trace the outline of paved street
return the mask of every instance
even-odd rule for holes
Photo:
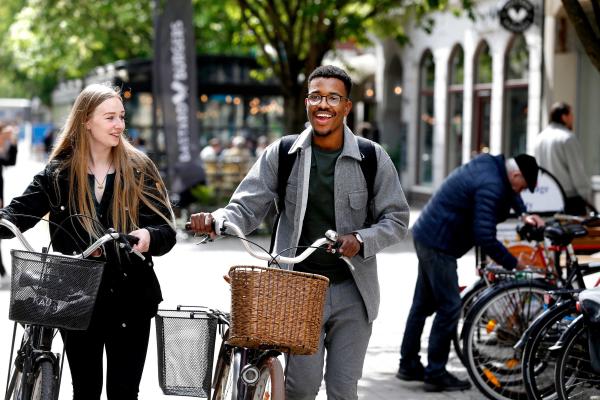
[[[479,399],[483,396],[474,390],[464,392],[444,394],[430,394],[423,392],[421,384],[401,382],[394,377],[397,368],[399,348],[405,321],[410,307],[416,275],[416,259],[411,242],[407,240],[403,243],[388,249],[379,256],[379,268],[382,299],[379,318],[375,322],[359,391],[360,399]],[[225,310],[229,310],[229,292],[227,284],[221,278],[231,265],[260,265],[241,249],[241,245],[232,239],[220,240],[214,243],[198,246],[182,236],[175,249],[165,256],[156,259],[155,267],[163,289],[164,301],[160,308],[171,308],[178,304],[191,305],[202,305]],[[7,200],[23,190],[34,174],[44,166],[40,163],[32,162],[23,151],[19,156],[17,167],[5,168],[5,188]],[[157,381],[157,362],[155,338],[152,333],[141,389],[140,398],[149,400],[173,398],[162,394]],[[6,376],[13,323],[7,319],[8,312],[9,291],[3,290],[0,295],[0,379]],[[459,261],[459,273],[461,284],[468,284],[474,280],[474,259],[471,254]],[[40,226],[25,235],[38,247],[47,244],[46,228]],[[72,398],[69,372],[65,369],[60,400]],[[19,246],[14,240],[2,241],[4,263],[9,266],[9,248]],[[462,377],[466,377],[466,372],[453,355],[449,369]],[[323,389],[317,399],[326,400]],[[266,244],[266,238],[260,238],[261,243]],[[426,347],[426,337],[422,344]]]

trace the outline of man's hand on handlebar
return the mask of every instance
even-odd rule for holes
[[[200,213],[192,214],[190,218],[190,222],[185,228],[197,233],[209,234],[212,240],[217,236],[214,230],[214,219],[211,213],[206,213],[202,212]]]
[[[355,256],[360,250],[360,244],[354,234],[347,234],[339,236],[335,248],[336,253],[346,257],[351,258]]]
[[[530,214],[532,215],[527,215],[523,218],[523,222],[537,227],[541,227],[545,226],[545,222],[539,215],[535,214]]]

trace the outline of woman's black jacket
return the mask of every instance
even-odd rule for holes
[[[140,201],[139,210],[139,227],[147,229],[151,237],[150,247],[143,261],[138,257],[119,252],[115,244],[110,243],[106,245],[103,254],[98,258],[107,261],[95,310],[95,316],[122,324],[131,319],[149,318],[155,315],[162,297],[159,283],[153,269],[152,256],[159,256],[168,252],[176,243],[176,232],[165,220]],[[68,177],[63,173],[57,174],[57,162],[50,162],[45,169],[34,177],[33,181],[21,196],[14,198],[8,206],[1,211],[23,231],[27,230],[37,223],[39,219],[23,217],[17,214],[24,214],[42,217],[49,213],[51,238],[53,249],[64,254],[79,253],[94,241],[80,223],[80,218],[72,216],[69,208]],[[111,213],[114,179],[109,179],[101,202],[97,208],[99,220],[105,229],[112,228]],[[13,237],[4,227],[0,232],[0,238]],[[156,204],[157,208],[169,216],[169,211],[164,205]],[[155,188],[155,182],[146,181],[150,188]],[[144,172],[135,170],[136,178]],[[57,228],[54,224],[61,225],[65,230]]]

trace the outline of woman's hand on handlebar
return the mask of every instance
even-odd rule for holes
[[[135,230],[128,234],[135,237],[139,240],[132,246],[133,250],[139,251],[140,253],[144,253],[149,251],[150,241],[151,243],[151,237],[149,231],[144,228],[142,229]]]
[[[200,213],[192,214],[190,218],[190,223],[186,224],[186,228],[196,233],[209,234],[212,240],[217,236],[214,230],[214,219],[211,213],[206,213],[202,212]]]
[[[336,252],[343,256],[350,258],[354,257],[360,250],[360,244],[354,234],[346,234],[338,237],[335,248],[336,248]]]

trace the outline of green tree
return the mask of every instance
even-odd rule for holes
[[[265,68],[264,73],[276,76],[281,84],[285,106],[285,126],[288,131],[297,130],[305,120],[303,101],[307,86],[306,78],[311,71],[322,63],[324,57],[339,42],[368,43],[370,34],[386,37],[394,37],[401,43],[406,42],[404,27],[409,23],[419,22],[427,29],[431,27],[431,20],[426,17],[428,13],[448,8],[447,0],[220,0],[192,0],[195,7],[194,21],[196,28],[197,48],[200,53],[254,53]],[[37,89],[31,95],[39,94],[47,103],[52,89],[59,80],[82,77],[94,67],[122,59],[152,57],[153,13],[151,1],[110,0],[81,1],[71,0],[3,0],[0,9],[12,12],[7,24],[0,24],[0,36],[5,25],[2,54],[10,58],[12,67],[20,80]],[[463,7],[468,10],[472,7],[470,0],[462,0]],[[159,0],[162,5],[167,0]]]
[[[280,80],[284,98],[285,120],[284,124],[287,131],[295,131],[300,128],[305,120],[305,114],[303,102],[307,89],[307,78],[311,71],[321,64],[326,54],[335,48],[336,43],[352,42],[359,45],[369,43],[370,34],[385,37],[394,37],[401,43],[405,43],[407,39],[404,28],[409,23],[420,23],[426,30],[431,28],[432,20],[426,17],[428,13],[448,8],[448,0],[364,0],[360,1],[340,0],[230,0],[238,5],[243,29],[256,42],[261,62]],[[471,1],[464,0],[462,4],[469,11],[472,7]]]
[[[122,59],[141,57],[147,57],[151,55],[153,33],[150,6],[148,2],[100,0],[83,2],[68,0],[21,0],[22,6],[16,14],[8,31],[7,50],[13,59],[13,63],[24,78],[38,87],[40,96],[47,102],[52,89],[60,79],[78,78],[84,75],[94,67]]]

